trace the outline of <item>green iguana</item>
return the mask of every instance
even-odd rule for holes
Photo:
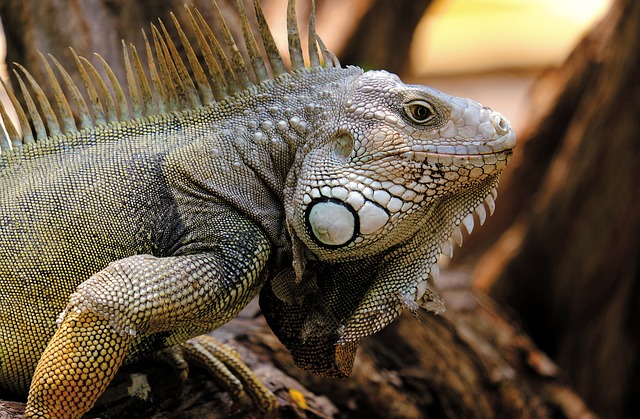
[[[434,289],[439,253],[452,254],[451,238],[461,244],[461,223],[471,232],[475,212],[481,223],[494,208],[498,179],[515,146],[515,135],[505,117],[471,100],[449,96],[427,86],[406,85],[394,74],[342,66],[316,35],[312,13],[309,34],[308,65],[304,62],[293,0],[289,1],[287,16],[291,69],[285,68],[257,0],[254,7],[260,33],[254,33],[240,1],[238,5],[248,56],[246,63],[215,4],[224,36],[218,41],[197,10],[186,8],[198,53],[174,18],[187,59],[183,61],[163,25],[152,26],[152,41],[146,43],[146,67],[134,47],[125,48],[126,90],[103,60],[106,81],[89,61],[74,54],[85,86],[81,90],[53,57],[45,59],[56,111],[29,72],[19,66],[15,73],[26,108],[10,93],[23,133],[18,132],[0,105],[6,133],[0,140],[0,388],[15,393],[28,393],[27,417],[79,416],[93,405],[123,362],[129,362],[210,331],[230,320],[257,294],[267,322],[301,367],[324,375],[348,376],[359,341],[389,324],[403,308],[444,309]]]

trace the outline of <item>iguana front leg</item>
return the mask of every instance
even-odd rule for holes
[[[66,317],[47,347],[37,366],[30,388],[25,417],[42,418],[55,418],[78,417],[91,408],[97,399],[102,394],[122,363],[133,337],[113,331],[108,319],[90,312],[77,313],[73,312]]]
[[[262,272],[269,257],[270,249],[267,239],[255,226],[244,226],[243,230],[227,234],[211,248],[210,252],[161,258],[145,255],[134,256],[114,262],[81,284],[70,298],[70,302],[61,316],[60,326],[42,356],[34,374],[29,394],[26,413],[26,417],[78,417],[91,408],[111,380],[124,359],[135,335],[184,330],[193,335],[212,330],[234,317],[256,294],[261,284]]]

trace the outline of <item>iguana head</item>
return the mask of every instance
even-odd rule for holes
[[[378,254],[407,241],[427,225],[434,215],[440,215],[439,224],[457,224],[483,200],[493,187],[515,144],[515,135],[508,121],[499,114],[472,100],[450,96],[429,87],[403,84],[397,76],[383,71],[368,71],[355,80],[353,88],[344,98],[341,109],[334,116],[315,128],[310,149],[299,164],[296,184],[286,202],[289,206],[288,220],[296,235],[316,258],[326,262],[347,262]],[[452,206],[444,212],[436,210],[444,199]],[[479,199],[472,207],[466,195]],[[438,235],[428,239],[442,241]]]
[[[483,223],[486,216],[485,204],[493,212],[495,192],[501,170],[505,167],[515,145],[515,135],[508,121],[498,113],[472,100],[450,96],[430,87],[404,84],[397,76],[383,71],[361,73],[341,95],[341,102],[334,114],[313,128],[306,152],[300,153],[285,199],[287,221],[294,243],[294,265],[297,273],[284,272],[274,278],[263,293],[263,309],[273,329],[290,349],[298,364],[317,372],[341,376],[348,375],[357,343],[363,338],[382,329],[394,319],[403,307],[415,308],[422,306],[437,312],[444,308],[432,285],[438,271],[437,258],[441,252],[450,253],[450,237],[461,240],[460,223],[472,230],[474,211]]]

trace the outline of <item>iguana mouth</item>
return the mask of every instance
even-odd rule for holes
[[[423,162],[428,157],[436,157],[438,156],[456,158],[471,158],[476,157],[480,158],[491,155],[500,156],[511,156],[515,147],[516,137],[514,131],[510,131],[495,140],[489,141],[483,144],[476,144],[456,145],[452,143],[437,146],[432,144],[416,144],[412,146],[408,146],[401,149],[390,152],[381,152],[377,155],[371,156],[367,158],[402,156],[408,159],[416,159]]]
[[[516,136],[513,130],[509,130],[497,138],[490,141],[476,143],[472,142],[464,144],[456,144],[454,141],[439,145],[433,144],[416,144],[412,146],[410,150],[404,152],[409,153],[423,154],[427,156],[471,157],[475,156],[480,157],[491,155],[511,155],[516,143]]]

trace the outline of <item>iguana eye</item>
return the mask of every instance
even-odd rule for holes
[[[404,111],[407,116],[414,122],[419,124],[423,124],[429,121],[434,118],[435,114],[434,110],[430,104],[422,100],[417,100],[409,103],[404,106]]]

